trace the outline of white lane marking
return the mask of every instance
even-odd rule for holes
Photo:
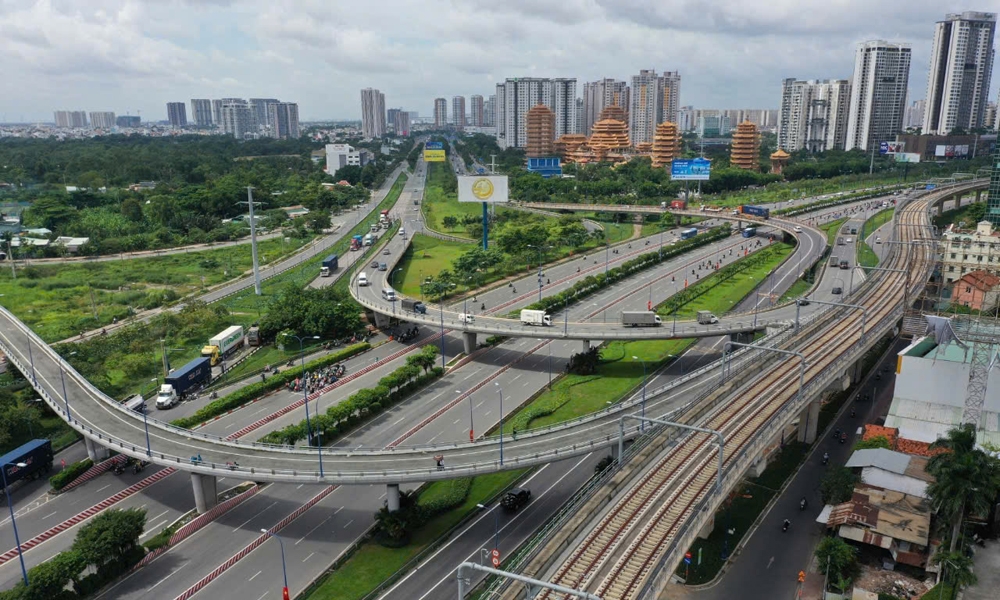
[[[341,506],[335,510],[333,514],[335,515],[345,508],[345,506]]]
[[[265,511],[276,505],[278,501],[275,501],[260,511],[255,514],[237,527],[232,530],[235,532],[243,528],[247,524],[252,521]]]
[[[161,513],[150,519],[148,519],[152,521],[160,518],[167,514],[169,511],[166,510]]]
[[[307,557],[302,560],[303,563],[306,562],[315,555],[315,552],[311,553],[307,556]]]
[[[303,541],[313,532],[317,529],[323,525],[333,517],[333,515],[329,515],[329,516],[316,526],[310,530],[297,541],[295,543],[296,546]]]
[[[97,490],[98,493],[111,486],[109,484]]]
[[[252,581],[263,572],[259,570],[259,571],[250,578],[249,577],[248,581]]]
[[[460,421],[460,419],[456,419],[453,423],[454,424],[458,424]]]
[[[392,425],[394,426],[399,424],[405,420],[407,418],[404,416],[394,422],[393,423]]]
[[[165,577],[152,586],[151,587],[150,589],[153,589],[184,568],[183,566],[173,571]]]
[[[59,511],[55,511],[47,515],[42,518],[43,520],[53,516],[57,514],[58,512]]]
[[[353,519],[349,521],[342,527],[345,529],[351,524],[352,524],[354,520]]]

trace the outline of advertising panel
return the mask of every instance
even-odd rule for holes
[[[443,146],[442,142],[436,141],[429,141],[425,143],[425,149],[436,150],[443,150]]]
[[[439,150],[435,149],[425,149],[423,153],[423,157],[425,162],[445,162],[446,160],[445,151],[442,149]]]
[[[893,154],[898,153],[903,151],[904,146],[904,142],[881,142],[879,148],[879,153],[884,155],[887,154]]]
[[[937,145],[935,148],[935,156],[938,157],[944,157],[945,155],[946,150],[946,146],[944,145]]]
[[[895,154],[895,162],[912,163],[919,163],[921,156],[919,153],[905,153],[901,152]]]
[[[965,157],[969,155],[969,145],[955,145],[955,156]]]
[[[674,160],[671,165],[671,180],[710,180],[711,161],[703,158],[692,159]]]
[[[489,175],[491,176],[475,175],[473,176],[458,176],[458,201],[480,203],[484,202],[495,203],[508,203],[508,176]]]

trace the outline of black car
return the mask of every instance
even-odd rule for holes
[[[801,306],[807,306],[811,303],[810,302],[808,298],[802,298],[798,300],[798,305]]]
[[[834,295],[838,295],[842,294],[842,288],[840,287],[834,287],[832,290],[832,294]]]
[[[531,498],[531,491],[525,488],[513,488],[505,493],[501,500],[501,504],[503,508],[509,511],[517,511],[528,503]]]
[[[377,260],[373,260],[370,266],[373,269],[378,269],[379,265],[379,261],[376,259]]]

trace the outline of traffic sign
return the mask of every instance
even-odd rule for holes
[[[491,556],[495,558],[499,558],[500,557],[500,553],[498,549],[493,549],[491,552]]]
[[[685,564],[691,564],[692,560],[692,555],[690,552],[686,552],[684,556],[684,560]]]
[[[495,568],[500,566],[500,562],[501,562],[499,558],[494,556],[491,560],[492,564]]]

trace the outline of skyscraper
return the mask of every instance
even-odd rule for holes
[[[270,102],[266,105],[267,109],[267,123],[266,130],[269,137],[280,139],[296,139],[300,136],[298,116],[298,107],[296,103],[282,102]]]
[[[641,70],[639,74],[631,77],[629,116],[629,136],[632,144],[645,143],[650,143],[654,141],[656,127],[662,119],[662,80],[654,70]]]
[[[386,124],[385,97],[379,90],[371,88],[366,88],[361,91],[362,119],[362,134],[365,139],[379,138],[385,135],[386,131]]]
[[[814,80],[802,81],[790,78],[783,81],[778,123],[777,146],[789,153],[806,148],[810,152],[822,152],[833,149],[843,149],[845,145],[850,98],[850,83],[846,80]]]
[[[908,129],[911,128],[922,128],[926,109],[926,99],[920,99],[912,102],[907,108],[904,117],[904,127]]]
[[[448,123],[447,118],[447,103],[445,98],[436,98],[434,101],[434,106],[433,111],[435,128],[440,129],[446,128]]]
[[[484,103],[484,126],[489,127],[496,127],[496,94],[491,94]]]
[[[248,100],[253,119],[253,125],[256,129],[265,131],[270,137],[275,137],[271,132],[267,131],[271,124],[270,115],[268,107],[271,104],[279,103],[279,99],[267,98],[251,98]]]
[[[527,143],[526,124],[526,113],[532,107],[538,104],[546,104],[555,114],[555,138],[574,132],[576,125],[576,79],[509,78],[503,83],[498,83],[496,89],[496,115],[497,141],[501,148],[518,148],[525,147]]]
[[[410,125],[411,121],[409,112],[401,109],[396,109],[392,116],[392,124],[394,131],[397,136],[409,136],[410,132]]]
[[[222,113],[223,99],[212,99],[212,114],[213,124],[217,127],[222,128]]]
[[[222,99],[232,101],[223,103],[221,108],[222,128],[225,133],[231,135],[237,139],[245,139],[247,135],[254,132],[253,123],[253,118],[250,107],[244,100],[238,99]]]
[[[582,130],[578,133],[583,133],[589,137],[592,132],[592,126],[598,119],[601,112],[606,106],[615,105],[629,111],[629,88],[626,81],[618,81],[612,78],[606,78],[592,82],[583,83],[583,101]]]
[[[213,124],[213,113],[212,100],[208,99],[191,99],[191,110],[195,125],[199,127],[211,127]]]
[[[659,122],[672,122],[676,123],[678,119],[681,79],[679,72],[675,71],[665,71],[661,77],[662,84],[662,114],[660,115]]]
[[[454,96],[452,100],[452,123],[456,129],[460,130],[464,128],[465,124],[465,96]]]
[[[183,127],[187,125],[186,110],[186,105],[182,102],[167,102],[167,112],[170,125],[174,127]]]
[[[471,111],[470,116],[470,125],[474,127],[482,127],[485,125],[484,114],[484,100],[482,95],[472,95],[470,98],[470,107]]]
[[[897,132],[902,130],[911,57],[910,44],[900,44],[877,40],[860,43],[857,49],[855,66],[851,84],[851,96],[845,150],[858,148],[866,151],[883,141],[893,140]]]
[[[944,21],[937,22],[932,49],[926,96],[927,103],[923,123],[922,133],[946,135],[956,128],[969,129],[982,127],[985,109],[989,93],[994,54],[993,46],[996,26],[996,14],[966,11],[960,14],[948,14]]]
[[[115,127],[116,121],[115,112],[109,112],[101,111],[99,112],[90,112],[90,127],[97,129],[110,129]]]
[[[54,117],[57,127],[78,128],[85,128],[88,124],[86,111],[68,111],[62,110],[54,112]]]
[[[1000,144],[997,144],[996,148],[992,157],[992,167],[989,187],[987,197],[987,204],[986,219],[990,221],[995,227],[1000,227]]]

